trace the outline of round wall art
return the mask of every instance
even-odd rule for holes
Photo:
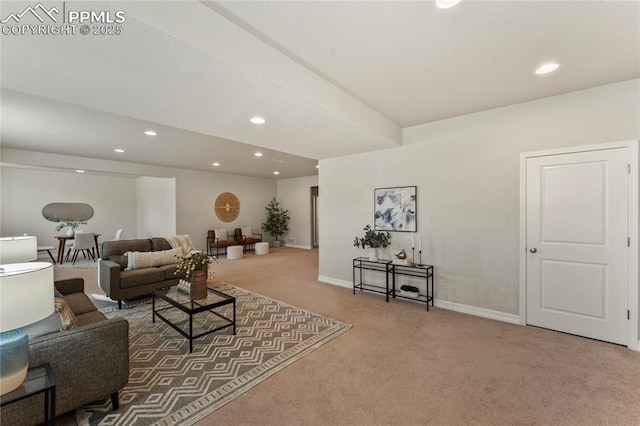
[[[237,218],[239,214],[240,210],[240,203],[237,197],[232,193],[228,192],[224,192],[218,196],[215,202],[215,211],[216,215],[221,221],[226,222],[231,222]]]

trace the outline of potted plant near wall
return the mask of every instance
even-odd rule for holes
[[[275,239],[272,243],[274,247],[279,247],[281,242],[278,238],[289,230],[288,225],[289,219],[288,210],[283,209],[274,197],[265,208],[267,215],[266,221],[262,225],[262,230],[272,235]]]
[[[363,237],[356,237],[354,241],[354,247],[361,247],[364,249],[369,248],[369,260],[374,261],[378,261],[378,247],[385,248],[390,245],[390,236],[389,232],[375,231],[372,229],[370,225],[366,225],[362,230],[366,232]]]
[[[87,223],[86,221],[72,220],[59,220],[57,225],[55,229],[57,233],[58,232],[65,228],[68,228],[66,232],[67,235],[74,235],[75,231],[75,229],[79,226]]]

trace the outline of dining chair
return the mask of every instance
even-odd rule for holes
[[[75,264],[79,253],[83,251],[83,255],[88,254],[91,259],[95,262],[95,257],[93,253],[93,250],[95,246],[94,233],[84,232],[80,233],[76,233],[73,244],[74,251],[73,256],[73,264]]]
[[[68,261],[71,254],[72,250],[74,250],[74,245],[75,237],[71,242],[65,245],[65,246],[68,250],[66,255],[65,260]],[[80,233],[83,233],[84,231],[80,229],[76,229],[74,232],[74,236]]]

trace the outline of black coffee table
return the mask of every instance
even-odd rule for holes
[[[236,335],[236,301],[234,297],[217,290],[208,287],[208,295],[206,299],[196,300],[191,300],[189,295],[180,291],[174,286],[169,289],[156,290],[152,291],[152,306],[153,314],[152,320],[155,324],[156,316],[173,328],[189,340],[189,352],[192,352],[194,339],[198,338],[229,327],[233,327],[233,334]],[[233,315],[231,319],[220,312],[222,307],[232,304]],[[157,303],[156,299],[160,299]]]

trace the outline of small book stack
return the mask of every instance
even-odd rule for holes
[[[394,259],[392,263],[394,264],[406,266],[410,266],[411,265],[411,261],[408,259]]]

